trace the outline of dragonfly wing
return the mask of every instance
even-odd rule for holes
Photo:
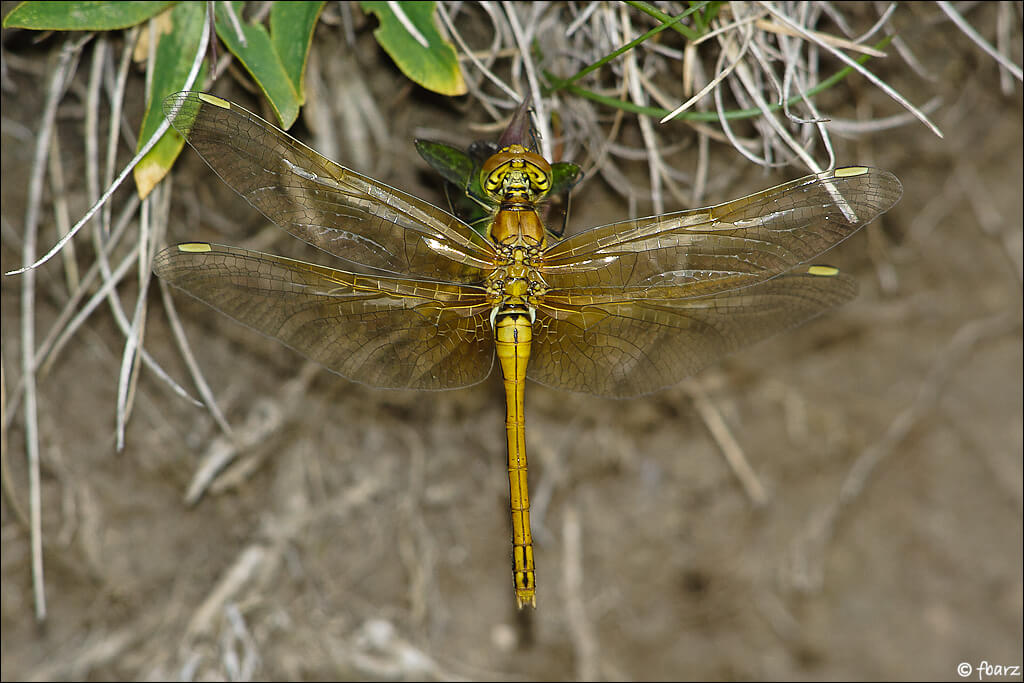
[[[165,281],[242,323],[281,342],[344,377],[377,387],[419,389],[445,389],[471,385],[488,377],[493,360],[493,339],[488,320],[490,308],[480,287],[356,274],[257,252],[214,244],[190,243],[163,249],[154,260],[154,272]]]
[[[544,254],[541,269],[551,289],[606,295],[615,300],[622,296],[676,298],[703,296],[768,280],[820,255],[896,204],[903,190],[897,178],[887,171],[862,167],[851,167],[796,180],[722,205],[597,227],[553,245]]]
[[[831,267],[810,265],[753,286],[704,297],[681,299],[627,299],[595,305],[575,302],[571,295],[546,295],[543,305],[539,306],[533,332],[534,345],[527,376],[539,383],[561,389],[615,397],[630,397],[647,393],[676,383],[738,349],[802,323],[854,297],[857,288],[853,279]]]
[[[462,221],[428,203],[334,163],[244,108],[204,93],[182,92],[169,96],[164,103],[165,114],[177,130],[224,181],[264,215],[291,234],[331,254],[351,262],[394,273],[407,273],[420,277],[468,282],[479,280],[481,271],[489,268],[493,261],[493,248]]]

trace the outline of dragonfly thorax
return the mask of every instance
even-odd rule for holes
[[[489,302],[493,305],[492,319],[500,313],[505,314],[513,311],[529,315],[531,322],[535,315],[535,308],[539,298],[549,289],[533,262],[540,252],[537,247],[520,238],[513,244],[499,245],[499,264],[487,279],[487,289]]]

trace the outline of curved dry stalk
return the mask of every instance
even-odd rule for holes
[[[827,125],[830,130],[842,135],[855,136],[870,133],[877,133],[906,125],[916,119],[911,112],[902,112],[891,116],[875,118],[865,121],[837,118],[832,118],[828,121]],[[929,114],[937,111],[943,101],[940,96],[935,96],[920,107],[922,111]]]
[[[886,57],[885,53],[869,46],[859,45],[860,39],[856,41],[841,38],[817,31],[807,31],[808,35],[814,36],[815,40],[834,47],[877,57]],[[792,28],[764,19],[758,19],[755,24],[759,30],[784,36],[801,37],[799,33]],[[869,36],[874,30],[870,30],[865,33]],[[880,26],[877,22],[875,27]],[[890,10],[895,7],[890,6]]]
[[[535,113],[533,120],[536,125],[541,145],[542,155],[548,158],[552,158],[551,147],[551,131],[548,123],[550,118],[546,113],[546,107],[541,92],[536,63],[531,59],[523,57],[521,62],[526,73]],[[503,6],[514,36],[522,56],[530,53],[531,38],[520,23],[514,5],[508,4]]]
[[[48,170],[53,199],[55,221],[58,235],[64,235],[69,231],[71,223],[67,199],[67,193],[60,150],[59,136],[55,135],[51,137],[51,147],[48,159]],[[62,262],[68,291],[74,291],[78,285],[80,279],[73,241],[62,253]]]
[[[515,98],[517,93],[502,80],[489,68],[480,61],[472,51],[461,34],[456,28],[443,5],[438,5],[439,15],[447,31],[459,46],[467,58],[480,70],[481,74],[493,83],[509,96]],[[494,31],[495,39],[492,45],[492,51],[496,53],[499,37],[499,31]],[[473,92],[476,88],[476,81],[467,78],[467,85]],[[489,113],[496,119],[500,117],[496,110]],[[482,100],[486,106],[490,106],[486,100]],[[487,9],[486,2],[483,9]]]
[[[957,12],[949,2],[940,0],[936,3],[958,28],[976,44],[990,56],[1004,69],[1019,81],[1024,82],[1024,74],[1021,67],[1015,64],[987,41]]]
[[[67,301],[44,339],[37,347],[32,368],[35,374],[47,374],[66,344],[100,304],[106,299],[109,289],[116,287],[129,271],[138,253],[134,248],[121,263],[113,270],[109,279],[96,291],[94,286],[99,274],[99,264],[95,259]],[[122,211],[121,215],[115,223],[115,227],[104,247],[107,256],[117,248],[139,204],[138,196],[132,196]],[[161,366],[143,348],[142,359],[146,366],[178,396],[197,406],[203,405],[171,378]],[[20,378],[12,393],[12,400],[3,411],[3,428],[9,428],[23,399],[24,378]],[[78,306],[87,293],[92,295],[83,306]]]
[[[64,237],[58,240],[56,244],[42,257],[16,270],[10,271],[5,275],[22,274],[41,265],[49,260],[65,246],[93,217],[107,202],[128,176],[140,160],[153,148],[170,126],[165,119],[144,146],[128,163],[99,199],[79,220]],[[186,82],[185,89],[190,89],[194,84],[204,57],[209,36],[209,24],[204,22],[204,29],[193,65]]]
[[[104,169],[103,184],[109,186],[113,180],[117,162],[117,152],[122,130],[121,124],[126,86],[135,46],[141,33],[138,26],[130,31],[122,52],[112,90],[109,94],[110,106],[110,115],[108,119],[109,130],[107,136],[106,164]],[[100,222],[96,226],[97,243],[99,242],[100,228],[103,235],[109,234],[112,207],[108,202],[102,209]],[[153,137],[159,140],[159,135]]]
[[[722,414],[700,382],[691,378],[684,383],[683,387],[689,396],[702,420],[714,439],[727,463],[755,507],[763,507],[768,501],[768,495],[745,455],[741,446],[729,428]]]
[[[642,116],[639,120],[641,134],[647,153],[648,168],[650,184],[650,191],[654,214],[660,214],[664,212],[664,201],[662,196],[661,173],[662,160],[656,135],[650,118]],[[636,61],[636,52],[632,50],[625,55],[625,78],[629,91],[631,100],[638,105],[643,106],[647,104],[644,92],[640,87],[639,68]],[[621,14],[621,28],[624,41],[633,40],[633,28],[624,5]]]
[[[735,69],[746,54],[751,42],[749,33],[747,33],[736,59],[730,61],[728,66],[716,70],[716,76],[699,91],[689,99],[659,121],[663,124],[677,117],[682,113],[688,110],[710,92],[719,86]],[[739,27],[741,22],[737,22],[732,25]]]
[[[101,195],[101,184],[99,174],[99,127],[100,91],[108,47],[108,38],[102,34],[94,47],[89,77],[86,90],[84,132],[85,182],[87,194],[90,204],[96,205]],[[76,230],[73,228],[65,232],[65,236]]]
[[[903,106],[930,129],[939,137],[943,137],[942,132],[928,117],[898,92],[867,69],[841,51],[830,45],[819,40],[805,29],[794,22],[771,3],[762,3],[782,24],[794,30],[801,36],[817,44],[849,66],[853,68],[867,78],[886,94]]]
[[[202,399],[201,405],[205,405],[224,434],[230,439],[234,438],[232,429],[220,408],[191,348],[171,297],[168,285],[162,279],[158,284],[164,309],[176,344],[197,389]]]
[[[142,201],[139,226],[139,240],[137,244],[137,261],[139,277],[139,287],[135,310],[123,353],[117,401],[116,437],[117,451],[123,450],[125,431],[138,381],[142,342],[144,335],[148,296],[148,286],[151,281],[152,262],[156,244],[162,243],[170,207],[170,183],[165,183],[155,188],[148,198]]]
[[[585,565],[583,558],[582,541],[583,536],[579,512],[574,502],[570,501],[565,504],[562,527],[563,549],[563,581],[566,598],[566,620],[575,655],[576,678],[583,681],[597,680],[600,672],[599,661],[600,649],[593,622],[587,616],[584,597],[587,593],[585,586],[583,572]]]
[[[35,350],[35,270],[25,273],[21,283],[21,358],[25,412],[26,454],[28,462],[31,554],[35,616],[38,621],[44,621],[47,614],[42,551],[40,459],[35,371],[33,365]],[[22,254],[24,261],[31,262],[35,257],[40,208],[43,190],[43,180],[55,125],[57,108],[77,55],[92,36],[84,36],[78,40],[65,43],[51,74],[29,177]]]

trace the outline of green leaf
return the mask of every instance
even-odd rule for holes
[[[151,90],[147,95],[147,108],[140,131],[138,149],[144,146],[163,121],[162,101],[169,94],[183,89],[198,48],[206,15],[203,3],[184,2],[177,5],[168,13],[155,19],[159,36],[156,50]],[[167,174],[184,145],[184,139],[171,128],[135,168],[133,174],[139,196],[144,199],[156,184]],[[196,82],[201,83],[205,77],[205,63]]]
[[[297,95],[300,104],[305,104],[305,99],[303,78],[307,58],[317,21],[325,2],[274,2],[270,12],[270,34],[272,42]]]
[[[222,41],[246,69],[264,93],[273,108],[282,128],[287,129],[292,125],[298,116],[300,105],[299,97],[266,29],[262,25],[244,22],[240,17],[243,2],[232,2],[244,39],[240,38],[235,24],[229,17],[224,3],[217,3],[215,17],[216,32]]]
[[[380,25],[373,33],[377,41],[406,76],[426,89],[448,96],[465,94],[467,90],[453,46],[442,39],[434,25],[435,2],[396,2],[361,2],[364,11],[377,15]]]
[[[143,22],[158,14],[174,3],[170,2],[24,2],[19,5],[3,19],[3,28],[21,28],[37,30],[62,30],[103,31],[127,28]]]
[[[486,237],[487,224],[492,212],[488,207],[491,202],[487,199],[480,184],[479,178],[480,162],[474,159],[472,155],[444,143],[425,140],[414,140],[415,145],[421,157],[446,180],[445,193],[454,214],[472,226],[477,232]]]

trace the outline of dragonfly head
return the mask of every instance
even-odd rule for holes
[[[551,188],[552,176],[551,166],[543,157],[516,143],[503,148],[486,160],[481,169],[480,179],[482,187],[488,197],[496,202],[514,200],[535,202],[542,198]]]

